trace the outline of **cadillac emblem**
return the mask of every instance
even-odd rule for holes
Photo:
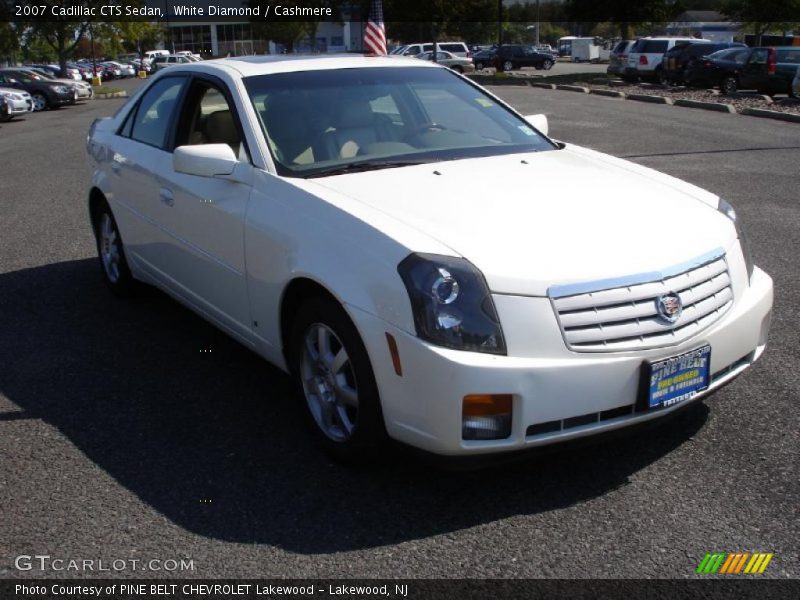
[[[657,309],[659,316],[669,324],[674,324],[680,319],[683,309],[683,305],[679,296],[675,293],[670,293],[658,297],[656,301]]]

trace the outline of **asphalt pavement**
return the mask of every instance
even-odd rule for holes
[[[85,134],[93,118],[114,113],[123,100],[98,100],[0,125],[0,569],[0,577],[37,577],[42,572],[16,570],[15,556],[37,554],[76,560],[193,560],[192,572],[121,570],[119,576],[272,577],[603,577],[692,578],[705,552],[775,552],[765,577],[799,577],[798,396],[800,357],[797,340],[800,274],[798,266],[800,126],[745,117],[531,88],[501,87],[494,90],[525,114],[545,112],[555,138],[605,151],[678,176],[725,196],[737,207],[752,241],[756,262],[774,277],[777,295],[770,344],[761,361],[735,382],[661,426],[598,445],[552,453],[517,464],[472,472],[444,472],[403,454],[380,468],[352,469],[331,462],[318,452],[289,393],[285,376],[159,292],[149,291],[131,302],[114,299],[102,283],[86,212],[88,173],[84,153]],[[87,576],[93,574],[48,570],[46,576]],[[669,205],[656,217],[672,222]]]

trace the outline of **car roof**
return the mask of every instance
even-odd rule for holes
[[[245,77],[280,73],[323,70],[385,67],[410,68],[439,68],[438,65],[413,58],[394,56],[366,56],[350,54],[337,55],[333,54],[308,56],[300,55],[281,55],[249,56],[215,59],[181,65],[180,69],[184,72],[196,71],[210,73],[217,71],[224,71],[234,76]]]

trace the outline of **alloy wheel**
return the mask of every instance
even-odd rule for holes
[[[32,95],[33,106],[35,111],[37,112],[45,110],[47,106],[47,102],[45,97],[41,94],[37,93]]]
[[[102,215],[100,226],[100,254],[105,273],[111,283],[117,283],[120,278],[120,268],[121,258],[119,246],[119,238],[114,224],[110,215],[107,212]]]
[[[345,442],[353,435],[358,417],[359,395],[353,367],[346,349],[340,339],[332,329],[323,323],[315,323],[308,327],[304,336],[300,369],[300,376],[305,397],[312,415],[318,427],[327,437],[336,442]]]

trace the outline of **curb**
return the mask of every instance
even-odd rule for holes
[[[95,99],[105,99],[124,98],[128,97],[127,91],[119,91],[121,92],[108,93],[110,94],[95,93],[93,97]]]
[[[730,104],[709,102],[686,99],[678,99],[674,101],[674,105],[677,106],[723,112],[734,114],[736,113],[734,106]]]
[[[620,92],[611,90],[597,90],[593,89],[589,91],[591,94],[596,95],[625,99],[627,96],[624,92]]]
[[[769,96],[762,94],[743,92],[737,92],[733,94],[729,94],[730,97],[741,99],[757,99],[762,100],[768,104],[773,104],[774,100]]]
[[[585,87],[580,86],[559,84],[554,87],[559,90],[563,90],[583,93],[588,94],[590,89]]]
[[[533,87],[545,89],[549,89],[553,90],[556,89],[556,84],[544,83],[530,83],[530,86]]]
[[[796,123],[800,123],[800,115],[764,109],[748,108],[744,108],[741,112],[741,114],[751,116]]]
[[[627,95],[627,99],[632,100],[651,103],[662,104],[666,104],[670,105],[674,104],[674,99],[656,95],[634,94]]]

